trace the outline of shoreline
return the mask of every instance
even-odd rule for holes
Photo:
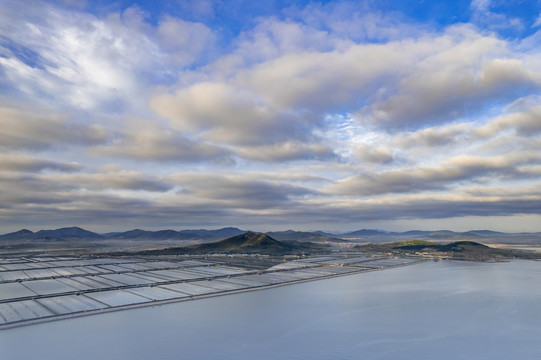
[[[28,320],[24,320],[7,324],[0,325],[0,333],[4,330],[50,322],[102,314],[106,313],[154,306],[158,306],[195,300],[217,297],[262,290],[314,281],[323,280],[345,276],[354,275],[367,272],[379,271],[396,268],[410,266],[430,261],[432,259],[416,259],[416,261],[411,263],[394,265],[378,268],[369,269],[365,268],[346,273],[326,275],[319,277],[305,279],[293,280],[277,283],[232,290],[224,290],[212,293],[197,295],[186,296],[177,298],[162,300],[154,300],[147,302],[112,307],[108,308],[84,311],[61,315],[52,316]]]

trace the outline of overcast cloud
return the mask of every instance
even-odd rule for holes
[[[398,230],[429,228],[467,230],[480,225],[502,231],[541,231],[541,26],[541,4],[533,0],[510,5],[488,0],[459,1],[448,15],[434,13],[435,5],[429,0],[407,7],[404,2],[342,1],[272,1],[265,5],[243,1],[116,2],[6,1],[0,4],[0,232],[79,225],[97,231],[124,230],[131,228],[178,228],[237,226],[258,230],[351,230],[369,227]]]

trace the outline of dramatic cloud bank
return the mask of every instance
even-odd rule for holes
[[[349,230],[372,226],[395,231],[410,228],[446,228],[462,230],[483,227],[506,231],[541,231],[541,5],[534,0],[511,5],[498,0],[460,1],[450,7],[436,1],[404,2],[290,1],[249,2],[244,0],[156,2],[8,1],[0,3],[0,233],[27,227],[33,229],[77,225],[101,231],[132,228],[241,226],[256,229],[304,229]]]

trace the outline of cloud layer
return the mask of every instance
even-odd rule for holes
[[[422,219],[441,219],[441,229],[450,224],[468,228],[472,217],[482,217],[496,229],[508,231],[524,230],[523,216],[539,217],[541,162],[541,67],[539,5],[526,2],[512,9],[494,1],[472,1],[455,14],[458,21],[427,19],[400,4],[384,6],[370,1],[261,6],[239,2],[182,2],[146,8],[142,5],[115,4],[108,7],[82,2],[77,7],[54,1],[7,1],[0,5],[0,218],[6,232],[19,227],[48,227],[83,224],[99,230],[132,227],[193,227],[240,225],[254,228],[353,229],[375,225],[393,230],[402,221],[421,229]],[[429,3],[414,7],[430,13]],[[528,231],[541,231],[532,223]]]

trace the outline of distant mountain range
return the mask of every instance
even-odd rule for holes
[[[289,230],[285,231],[279,232],[267,232],[266,234],[277,240],[284,241],[302,241],[317,242],[319,243],[324,242],[346,242],[348,241],[340,238],[335,235],[322,232],[304,232]]]
[[[237,228],[228,227],[215,230],[208,230],[204,229],[196,230],[182,230],[180,231],[170,230],[148,231],[137,229],[124,232],[116,232],[101,234],[96,233],[77,227],[67,227],[54,230],[41,230],[37,232],[33,232],[25,229],[0,236],[0,240],[45,240],[56,241],[84,239],[93,240],[169,240],[185,240],[202,239],[211,240],[220,239],[241,234],[246,232]]]
[[[443,242],[467,240],[485,243],[534,244],[541,244],[541,233],[505,233],[486,230],[474,230],[466,232],[455,232],[447,230],[429,231],[414,230],[403,232],[390,232],[372,229],[363,229],[341,234],[333,234],[321,231],[306,232],[291,230],[265,233],[274,239],[281,241],[291,241],[324,243],[361,242],[386,242],[408,240],[427,240]],[[247,231],[234,227],[229,227],[213,230],[202,229],[192,230],[166,230],[150,231],[138,229],[122,232],[115,232],[100,234],[77,227],[67,227],[53,230],[42,230],[35,232],[25,229],[6,234],[0,236],[0,241],[33,242],[88,240],[92,241],[111,240],[196,240],[204,242],[215,241],[243,234]]]

